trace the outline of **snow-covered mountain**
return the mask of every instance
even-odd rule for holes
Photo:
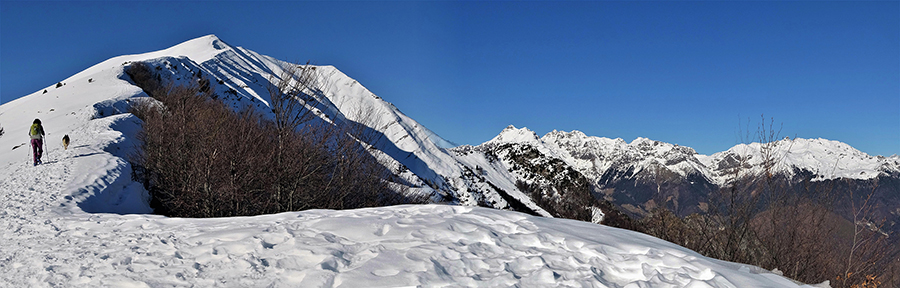
[[[743,179],[758,177],[764,174],[763,153],[768,153],[775,160],[770,172],[782,175],[791,180],[799,182],[807,179],[814,181],[850,180],[864,182],[885,179],[894,181],[900,179],[900,156],[870,156],[842,142],[820,139],[785,138],[765,146],[759,143],[741,144],[728,150],[710,155],[701,155],[691,148],[643,138],[638,138],[629,143],[623,140],[589,136],[579,131],[566,132],[552,131],[541,137],[529,129],[509,126],[493,139],[478,146],[480,150],[487,151],[501,143],[513,143],[533,147],[545,157],[561,160],[565,165],[578,171],[588,179],[597,193],[633,215],[641,215],[663,203],[680,215],[701,212],[709,193],[724,186],[735,177]],[[900,194],[895,187],[888,185],[884,197],[887,201],[884,217],[894,220],[900,220],[900,214],[893,211],[900,202]]]
[[[782,173],[793,176],[798,172],[805,171],[811,173],[815,176],[812,180],[827,180],[843,178],[847,179],[868,180],[883,176],[889,176],[896,177],[900,176],[900,156],[896,155],[890,157],[878,156],[871,156],[854,148],[847,144],[837,141],[822,139],[790,139],[786,139],[774,142],[768,150],[778,160],[773,170],[778,173]],[[750,144],[740,144],[728,150],[699,158],[706,166],[711,167],[709,175],[719,183],[725,183],[727,176],[727,166],[742,158],[746,158],[746,162],[752,169],[749,174],[762,174],[763,151],[767,151],[759,142]]]
[[[316,99],[319,104],[313,108],[321,112],[320,117],[341,125],[352,123],[361,124],[369,128],[371,134],[366,141],[388,157],[380,157],[411,189],[412,193],[430,195],[434,201],[468,206],[509,207],[508,200],[524,202],[540,215],[551,216],[515,190],[513,183],[495,181],[499,188],[509,191],[506,195],[471,174],[472,167],[460,162],[445,149],[452,144],[399,111],[393,104],[387,102],[332,66],[315,66],[318,82],[323,93]],[[207,36],[185,42],[167,50],[134,56],[109,60],[107,64],[141,61],[149,65],[161,74],[164,82],[177,83],[196,80],[200,74],[210,78],[212,87],[224,102],[236,109],[245,106],[257,107],[263,114],[271,114],[268,104],[270,100],[266,89],[270,81],[281,74],[285,65],[296,65],[265,56],[243,48],[231,46],[214,36]]]
[[[150,215],[146,190],[132,179],[127,156],[133,152],[141,121],[127,112],[129,104],[147,95],[131,82],[124,69],[138,60],[150,65],[169,82],[178,83],[207,77],[222,101],[236,108],[250,105],[268,114],[266,83],[288,63],[228,44],[211,34],[160,51],[112,58],[38,91],[0,106],[0,124],[5,130],[0,146],[8,150],[0,155],[0,248],[0,287],[169,287],[173,286],[280,287],[514,286],[667,287],[703,286],[708,287],[807,287],[756,267],[706,258],[684,248],[639,233],[578,221],[530,216],[514,212],[463,206],[483,206],[521,210],[544,216],[552,215],[516,187],[517,182],[546,185],[551,193],[564,193],[590,183],[567,162],[563,149],[554,149],[532,134],[527,139],[500,137],[481,145],[446,149],[450,144],[332,66],[318,66],[326,92],[319,108],[322,117],[364,124],[383,135],[371,142],[415,192],[431,194],[434,200],[461,206],[433,205],[387,207],[344,211],[317,210],[250,217],[210,219],[181,219]],[[34,118],[41,118],[47,134],[45,164],[32,167],[26,135]],[[73,143],[64,151],[59,138],[69,134]],[[582,207],[598,219],[604,213],[596,207]],[[509,128],[508,134],[528,131]]]
[[[652,171],[656,174],[670,173],[684,177],[699,175],[720,186],[728,181],[728,171],[732,164],[746,158],[744,164],[749,166],[745,175],[758,175],[762,173],[763,149],[761,143],[740,144],[725,151],[708,156],[699,154],[691,148],[638,137],[629,144],[622,140],[588,136],[579,131],[566,132],[552,131],[540,139],[550,147],[564,152],[562,158],[594,179],[600,177],[612,169],[620,171],[633,169],[635,174],[645,171]],[[900,172],[900,156],[871,156],[839,141],[820,139],[786,138],[772,143],[770,150],[777,163],[774,172],[792,175],[799,171],[807,171],[817,176],[812,180],[825,180],[841,178],[866,180],[882,176],[892,176]]]

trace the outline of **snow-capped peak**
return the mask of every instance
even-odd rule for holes
[[[165,57],[184,57],[196,63],[202,63],[212,59],[223,52],[234,50],[234,48],[223,41],[213,34],[208,35],[188,40],[179,44],[163,50],[131,55],[125,55],[111,58],[82,71],[60,82],[62,83],[78,81],[82,79],[86,79],[92,75],[99,73],[103,70],[114,68],[128,62],[141,61]]]
[[[158,52],[171,56],[185,56],[190,58],[197,63],[201,63],[213,58],[220,53],[233,49],[232,47],[217,37],[216,35],[210,34],[183,42],[177,45]]]
[[[487,143],[507,143],[511,142],[522,143],[540,143],[541,140],[534,131],[531,130],[526,127],[521,128],[517,128],[512,125],[510,125],[504,129],[496,136]]]
[[[661,142],[649,139],[649,138],[642,137],[638,137],[628,144],[636,146],[637,145],[650,145],[657,144],[661,143]]]

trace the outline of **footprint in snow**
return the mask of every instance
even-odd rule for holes
[[[374,234],[377,236],[383,236],[387,234],[390,230],[391,226],[387,224],[382,224],[380,228],[376,230]]]

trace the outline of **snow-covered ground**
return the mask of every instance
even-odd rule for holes
[[[414,286],[434,287],[457,286],[507,287],[517,285],[528,287],[566,286],[575,287],[798,287],[789,280],[754,267],[706,258],[679,246],[639,233],[578,221],[535,217],[519,213],[483,208],[440,205],[414,205],[341,211],[317,210],[250,217],[207,219],[182,219],[140,214],[124,215],[81,211],[70,196],[85,182],[78,179],[108,177],[98,168],[93,176],[76,174],[90,156],[77,157],[78,152],[51,151],[59,156],[45,165],[33,167],[21,161],[5,166],[6,176],[0,186],[0,226],[6,230],[0,241],[0,281],[4,287],[81,286],[146,287],[196,286],[207,287],[391,287]]]
[[[520,213],[482,208],[441,205],[400,206],[340,211],[317,210],[250,217],[207,219],[168,218],[149,214],[146,191],[131,180],[131,168],[126,159],[133,150],[140,120],[125,111],[128,102],[146,95],[123,79],[123,63],[137,59],[191,55],[196,64],[217,57],[217,38],[208,36],[192,40],[212,43],[212,49],[194,51],[191,45],[181,45],[159,52],[110,59],[63,81],[63,87],[51,87],[0,106],[0,123],[6,130],[0,141],[0,231],[0,287],[394,287],[519,286],[530,287],[563,286],[586,287],[806,287],[759,268],[706,258],[684,248],[638,233],[584,222],[528,216]],[[44,164],[34,167],[30,162],[26,132],[33,118],[41,118],[48,135]],[[70,148],[63,150],[59,139],[67,133],[73,139]]]

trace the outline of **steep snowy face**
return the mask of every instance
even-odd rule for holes
[[[622,139],[613,139],[598,137],[591,137],[586,135],[582,132],[576,130],[571,132],[557,131],[555,130],[546,134],[542,138],[549,146],[565,153],[560,153],[568,162],[591,178],[597,178],[610,168],[617,157],[618,151],[623,151],[628,144]]]
[[[365,127],[365,136],[360,139],[373,147],[373,153],[378,153],[386,166],[392,169],[408,185],[423,194],[431,194],[439,201],[459,202],[467,204],[468,195],[458,194],[468,190],[468,183],[461,181],[448,182],[447,179],[459,179],[464,171],[463,167],[441,147],[454,145],[405,115],[392,104],[384,100],[333,66],[313,66],[315,83],[321,91],[315,97],[315,103],[307,106],[324,120],[337,125],[351,125],[355,127]],[[297,65],[272,58],[244,48],[231,46],[213,35],[209,35],[188,41],[165,50],[138,55],[114,58],[99,65],[120,65],[140,61],[148,64],[166,83],[183,84],[207,78],[217,98],[236,110],[251,106],[264,115],[271,115],[269,89],[273,82],[284,76],[283,71],[291,65]]]

